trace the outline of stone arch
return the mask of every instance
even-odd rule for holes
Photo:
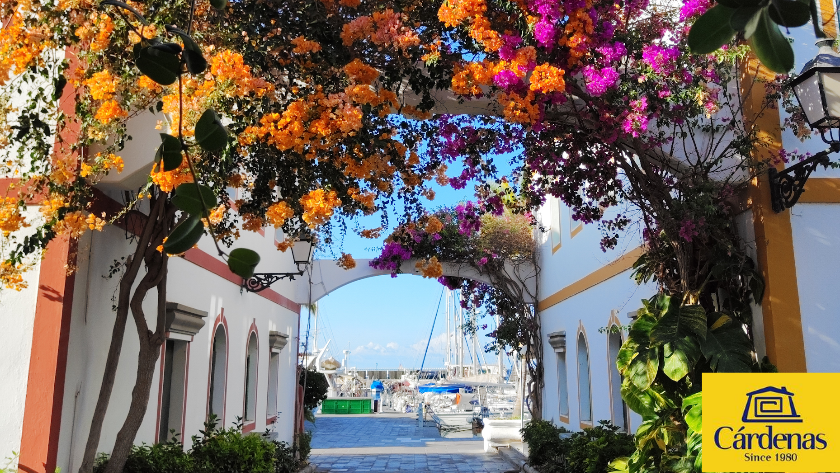
[[[346,270],[337,266],[335,260],[315,260],[308,268],[309,274],[305,274],[300,278],[308,283],[311,275],[311,284],[302,284],[298,284],[295,302],[303,304],[315,302],[334,291],[353,282],[375,276],[390,275],[391,271],[375,269],[369,266],[371,259],[357,259],[355,268]],[[517,265],[507,264],[506,269],[509,274],[515,275],[517,280],[524,281],[524,293],[527,298],[525,302],[531,304],[535,304],[537,272],[533,265]],[[443,275],[475,280],[488,284],[492,284],[488,277],[479,273],[471,266],[442,262]],[[410,259],[401,265],[402,274],[419,275],[419,271],[415,267],[416,259]]]

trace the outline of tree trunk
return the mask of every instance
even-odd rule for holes
[[[145,223],[134,253],[126,263],[126,272],[120,280],[117,310],[101,386],[91,423],[91,427],[88,436],[79,473],[88,473],[92,472],[101,436],[103,426],[115,380],[122,348],[131,297],[131,290],[144,260],[144,255],[150,242],[157,234],[161,233],[161,215],[164,211],[166,196],[162,193],[152,204],[149,217]]]
[[[132,447],[137,433],[145,416],[147,410],[154,373],[160,351],[160,343],[154,343],[148,335],[145,340],[141,341],[141,346],[138,361],[136,380],[127,417],[116,438],[115,444],[108,462],[105,473],[121,473]]]

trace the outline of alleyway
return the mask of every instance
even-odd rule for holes
[[[318,417],[315,425],[307,424],[307,429],[313,430],[312,451],[310,461],[317,466],[317,472],[397,472],[404,471],[427,472],[501,473],[515,470],[495,453],[484,454],[481,438],[442,438],[435,427],[418,427],[416,414],[385,414],[372,415],[336,416],[324,415]]]

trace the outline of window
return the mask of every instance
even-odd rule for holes
[[[570,235],[573,239],[583,228],[583,223],[578,221],[574,219],[572,212],[570,210],[569,214],[570,226]]]
[[[163,358],[163,379],[161,397],[158,440],[162,442],[170,440],[173,432],[178,435],[182,435],[182,424],[186,378],[186,365],[188,345],[186,341],[168,339],[165,343]]]
[[[589,359],[588,346],[582,331],[578,336],[577,349],[578,375],[578,387],[580,415],[580,422],[592,424],[591,387]]]
[[[558,388],[559,410],[559,414],[561,418],[565,418],[568,423],[569,410],[567,378],[567,368],[565,351],[557,352],[557,362]]]
[[[552,252],[556,252],[561,246],[561,204],[559,199],[555,197],[549,197],[549,210],[551,218],[550,225]]]
[[[279,377],[280,357],[279,353],[270,353],[269,366],[268,391],[267,399],[266,418],[270,419],[276,416],[278,412],[277,405],[278,398],[277,400]]]
[[[226,383],[226,375],[227,353],[226,334],[223,326],[219,325],[214,336],[211,355],[210,378],[209,401],[209,414],[217,417],[218,421],[217,426],[224,426],[224,414]]]
[[[611,412],[613,424],[626,431],[629,424],[627,417],[627,408],[621,396],[621,387],[622,379],[616,364],[617,357],[622,344],[620,333],[609,333],[608,337],[608,341],[611,399]]]
[[[246,375],[245,386],[245,395],[244,418],[245,422],[253,422],[256,417],[256,389],[257,377],[258,355],[258,345],[256,333],[251,332],[247,347],[245,371]]]

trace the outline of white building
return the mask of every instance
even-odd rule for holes
[[[539,241],[541,270],[538,303],[541,318],[544,353],[545,383],[543,394],[543,417],[574,431],[592,426],[600,420],[608,420],[634,433],[642,418],[626,409],[620,397],[620,376],[615,367],[616,354],[627,332],[614,333],[604,330],[614,325],[629,325],[633,311],[641,306],[641,300],[655,294],[654,284],[638,286],[630,277],[632,265],[644,250],[639,235],[625,235],[617,250],[604,253],[599,246],[601,235],[595,225],[583,226],[571,219],[569,210],[555,199],[550,199],[538,215],[542,225],[550,229]],[[767,284],[761,306],[754,306],[753,323],[758,358],[765,356],[783,372],[838,372],[840,367],[840,303],[835,296],[840,275],[840,171],[818,167],[806,183],[804,192],[795,206],[778,214],[771,208],[768,176],[751,181],[739,201],[740,211],[733,220],[748,250]],[[813,154],[828,148],[817,136],[803,144],[791,133],[778,131],[781,118],[776,112],[764,114],[759,125],[776,146]],[[812,29],[807,27],[792,29],[798,71],[817,54]],[[825,32],[834,37],[838,33],[833,2],[820,1]]]
[[[148,408],[135,442],[150,444],[167,438],[173,429],[188,447],[212,412],[226,428],[242,416],[245,432],[274,429],[279,440],[292,441],[297,380],[297,356],[300,304],[294,302],[295,283],[284,280],[259,293],[242,292],[240,278],[229,271],[226,263],[217,256],[211,238],[203,238],[197,247],[170,259],[167,286],[167,332],[155,373]],[[108,278],[110,265],[133,252],[132,229],[135,225],[131,223],[85,234],[78,242],[60,238],[50,243],[45,258],[25,276],[29,287],[19,292],[4,289],[0,303],[0,343],[4,352],[0,366],[3,384],[0,420],[0,456],[19,452],[20,470],[30,472],[76,471],[80,465],[100,387],[115,317],[112,305],[120,274]],[[134,138],[122,154],[127,166],[124,172],[106,177],[91,211],[96,214],[122,205],[123,191],[138,189],[146,180],[158,141],[153,119],[132,121]],[[127,414],[136,375],[139,342],[134,324],[129,315],[116,380],[104,424],[98,451],[109,452]],[[274,228],[259,232],[244,232],[237,245],[256,250],[262,256],[261,271],[295,271],[291,255],[276,250]],[[149,323],[154,328],[156,300],[153,290],[143,303]],[[0,194],[4,194],[11,180],[0,179]],[[26,210],[37,213],[37,201]],[[77,267],[70,275],[67,267]]]

